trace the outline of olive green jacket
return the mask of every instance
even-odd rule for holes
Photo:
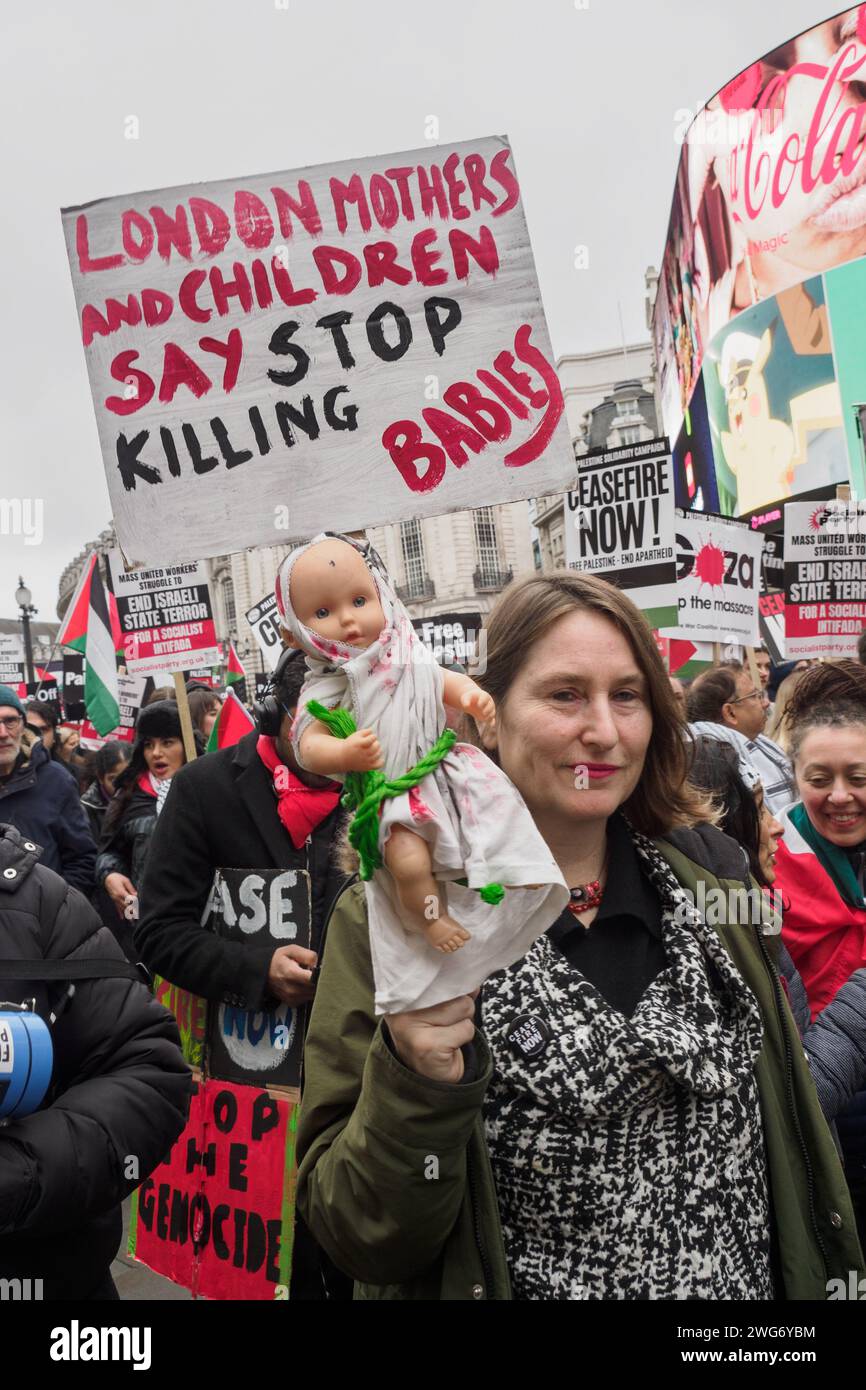
[[[306,1043],[304,1092],[299,1131],[299,1207],[312,1233],[337,1266],[355,1279],[357,1299],[509,1299],[511,1295],[496,1194],[481,1115],[482,1101],[493,1070],[483,1034],[476,1029],[477,1079],[457,1085],[431,1081],[406,1069],[389,1048],[373,1012],[373,983],[364,889],[357,883],[342,893],[330,922],[322,970]],[[820,1108],[803,1049],[773,961],[777,937],[762,934],[756,926],[715,926],[761,1009],[766,1035],[756,1068],[765,1137],[779,1298],[825,1300],[828,1280],[865,1272],[848,1191],[834,1144]],[[742,889],[742,879],[717,877],[708,870],[715,857],[695,832],[678,832],[656,844],[684,889]]]

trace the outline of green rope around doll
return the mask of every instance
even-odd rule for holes
[[[457,740],[456,732],[446,728],[428,753],[412,768],[401,776],[388,781],[381,770],[347,773],[341,804],[355,813],[349,829],[349,841],[359,854],[361,880],[368,881],[383,862],[378,846],[381,804],[384,799],[400,795],[416,786],[429,774],[433,772]],[[306,708],[313,717],[325,725],[335,737],[345,738],[358,730],[351,711],[341,707],[329,710],[317,701],[308,701]],[[491,882],[479,890],[482,901],[494,905],[503,901],[505,890],[501,884]]]

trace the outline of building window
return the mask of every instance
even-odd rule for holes
[[[407,595],[421,596],[424,592],[426,580],[423,536],[420,522],[416,519],[400,523],[401,548]]]
[[[221,582],[222,603],[226,629],[234,628],[236,624],[236,610],[234,588],[231,577],[225,576]]]
[[[616,419],[630,418],[640,414],[637,398],[628,398],[626,399],[618,400],[616,404]]]
[[[475,543],[478,566],[484,584],[498,584],[500,569],[499,550],[495,519],[492,508],[485,507],[475,510],[474,515]]]
[[[634,427],[618,427],[617,432],[620,443],[624,445],[640,442],[641,438],[641,428],[636,426]]]

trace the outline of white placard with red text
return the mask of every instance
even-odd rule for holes
[[[110,197],[63,211],[63,221],[79,323],[119,544],[131,566],[166,564],[309,536],[322,529],[344,530],[561,491],[574,479],[574,461],[512,154],[506,137],[486,138],[303,169]]]

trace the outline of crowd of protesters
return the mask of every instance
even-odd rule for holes
[[[338,786],[299,767],[289,738],[306,669],[301,652],[283,653],[250,733],[233,746],[205,755],[221,696],[204,687],[187,691],[197,758],[188,760],[174,689],[157,690],[139,714],[132,745],[113,741],[86,755],[48,707],[0,685],[0,959],[95,957],[126,961],[127,976],[82,982],[56,1025],[64,1050],[45,1109],[0,1128],[0,1275],[41,1276],[52,1266],[51,1297],[116,1298],[108,1269],[119,1239],[119,1202],[137,1183],[123,1176],[122,1154],[139,1153],[141,1182],[182,1131],[191,1082],[173,1019],[133,976],[136,963],[205,999],[260,1011],[285,1002],[302,1012],[306,1031],[292,1299],[578,1299],[823,1299],[831,1278],[862,1270],[866,1232],[866,658],[816,663],[718,662],[687,683],[668,673],[643,617],[621,591],[594,577],[564,572],[513,582],[487,619],[486,667],[476,678],[497,704],[492,724],[461,719],[459,736],[493,759],[514,783],[567,883],[597,892],[590,911],[565,911],[517,964],[487,980],[475,995],[384,1019],[374,1013],[365,895],[346,847]],[[201,926],[217,868],[308,870],[312,887],[312,945],[267,947],[223,939]],[[58,1193],[68,1177],[75,1214],[57,1229]],[[522,1050],[514,1021],[532,1020],[538,1050]],[[758,895],[758,922],[739,917],[742,889]],[[573,775],[583,764],[610,769],[586,788]],[[39,1007],[56,1011],[58,988],[41,989]],[[16,997],[0,969],[0,996]],[[425,1165],[437,1156],[435,1185]]]

